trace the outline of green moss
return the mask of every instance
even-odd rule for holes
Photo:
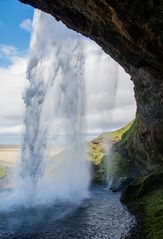
[[[105,152],[104,148],[104,144],[103,144],[105,140],[111,140],[115,145],[115,141],[120,140],[124,132],[126,132],[132,124],[132,122],[131,122],[122,128],[112,132],[105,133],[101,135],[89,142],[88,143],[88,151],[92,165],[93,171],[93,177],[92,181],[95,183],[102,183],[106,182],[107,173],[108,173],[107,169],[110,168],[113,174],[117,174],[115,175],[121,177],[125,175],[125,177],[128,170],[128,166],[127,161],[117,152],[112,150],[112,154],[108,157]],[[56,155],[55,154],[55,158],[64,161],[64,160],[69,152],[68,150],[63,150],[63,151]],[[47,170],[47,174],[48,174],[55,170],[56,165],[52,162],[50,165]],[[60,162],[63,163],[65,162]]]
[[[100,184],[102,184],[106,182],[107,174],[107,169],[106,165],[105,156],[104,157],[99,165],[93,165],[93,170],[92,179],[93,183]]]
[[[128,123],[128,124],[121,128],[117,130],[110,133],[111,137],[113,141],[114,142],[119,142],[122,138],[125,133],[128,132],[129,128],[130,129],[134,122],[134,120]]]
[[[125,133],[128,132],[129,132],[130,127],[133,128],[135,127],[133,126],[135,121],[132,121],[125,126],[117,130],[112,132],[108,132],[104,133],[96,138],[90,142],[88,144],[88,150],[90,157],[91,160],[94,165],[98,165],[100,164],[102,160],[104,155],[105,155],[105,151],[103,145],[104,139],[106,139],[111,140],[113,144],[117,143],[118,142],[123,138]],[[113,158],[114,158],[119,161],[120,161],[119,159],[121,158],[120,154],[114,154],[113,152],[112,157]],[[130,133],[126,134],[129,135],[130,135]]]
[[[160,174],[147,175],[149,176],[142,177],[135,179],[135,181],[131,184],[126,187],[122,193],[121,197],[121,201],[125,203],[125,202],[130,203],[135,200],[147,194],[147,193],[156,189],[158,189],[163,186],[163,173],[158,173]]]
[[[124,133],[129,130],[134,121],[132,121],[125,126],[120,129],[116,130],[116,131],[104,133],[88,143],[88,150],[91,162],[92,162],[93,168],[93,182],[100,183],[100,182],[104,182],[106,179],[107,173],[114,175],[116,175],[116,177],[122,177],[127,175],[129,170],[128,162],[125,157],[121,157],[123,156],[115,149],[111,151],[113,152],[108,156],[106,154],[104,148],[104,143],[106,140],[110,140],[113,144],[114,145],[122,139]]]
[[[143,239],[162,239],[163,237],[163,189],[158,189],[160,190],[151,191],[153,192],[149,193],[140,200],[138,200],[139,207],[142,211],[141,213],[142,217],[141,230],[142,233],[141,234]]]
[[[145,169],[147,167],[144,164],[144,160],[142,160],[143,158],[143,153],[142,155],[143,150],[137,141],[137,128],[139,123],[139,119],[137,118],[136,117],[128,131],[125,132],[122,137],[121,140],[120,144],[125,148],[129,158],[132,159],[133,164],[135,164],[135,170],[136,168],[137,166],[139,167],[140,166],[142,168],[141,170]],[[144,175],[144,174],[140,172],[140,175]],[[139,169],[140,171],[140,168]]]
[[[106,132],[94,139],[93,142],[98,143],[102,141],[102,139],[103,141],[105,137],[111,139],[112,142],[115,143],[119,142],[122,138],[123,135],[127,132],[128,132],[128,131],[135,121],[136,120],[132,120],[132,121],[128,123],[128,124],[121,128],[117,130],[110,132]]]
[[[112,154],[108,156],[104,154],[100,161],[101,162],[96,164],[97,161],[93,162],[93,182],[96,183],[102,183],[106,182],[107,176],[108,175],[118,179],[119,178],[124,177],[128,174],[129,170],[129,166],[127,161],[121,157],[121,155],[117,152],[112,152]]]
[[[129,139],[133,138],[137,124],[138,121],[137,118],[136,119],[132,121],[129,125],[131,127],[128,127],[128,128],[123,134],[121,138],[121,139],[123,142],[127,142]]]
[[[135,182],[127,186],[123,192],[122,191],[121,201],[127,204],[130,210],[134,213],[140,218],[141,232],[141,238],[144,239],[162,239],[163,237],[163,173],[162,173],[154,175],[150,175],[146,177],[142,177],[138,179],[135,180]]]
[[[129,167],[128,163],[119,153],[119,152],[114,151],[116,152],[114,152],[109,156],[108,163],[108,173],[111,174],[111,173],[119,177],[122,177],[127,175],[129,171]]]

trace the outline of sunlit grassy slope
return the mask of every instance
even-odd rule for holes
[[[133,124],[134,120],[129,123],[123,127],[119,129],[112,132],[106,132],[97,137],[89,142],[88,143],[88,150],[91,162],[92,162],[93,168],[93,181],[97,183],[101,183],[105,181],[107,176],[108,170],[108,168],[112,171],[112,172],[120,177],[126,175],[128,172],[128,164],[125,158],[122,158],[120,154],[118,152],[112,151],[112,153],[108,156],[106,152],[105,147],[104,145],[108,146],[110,140],[113,145],[119,142],[124,134],[128,131],[132,124]],[[108,163],[109,163],[109,167],[108,167]],[[112,145],[111,143],[110,146]]]
[[[134,120],[128,123],[128,124],[121,128],[117,130],[111,132],[107,132],[102,135],[106,136],[104,135],[109,136],[110,136],[113,142],[119,142],[120,141],[122,136],[131,126],[134,121]]]
[[[122,136],[131,126],[134,121],[134,120],[132,121],[123,127],[119,129],[112,132],[106,132],[97,137],[88,143],[89,151],[88,149],[90,157],[93,163],[93,164],[98,165],[100,164],[102,159],[105,154],[104,146],[104,142],[106,139],[110,140],[114,143],[116,143],[120,141],[122,137]]]

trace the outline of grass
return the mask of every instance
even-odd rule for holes
[[[116,131],[103,133],[103,134],[95,138],[95,139],[88,143],[88,150],[91,160],[94,165],[98,165],[100,164],[102,160],[104,155],[105,155],[105,151],[104,148],[103,143],[107,137],[108,140],[111,140],[113,144],[119,142],[122,138],[125,133],[130,129],[134,121],[134,120],[132,121],[123,127],[117,130]],[[118,160],[120,156],[121,155],[118,155]],[[114,157],[117,158],[117,155]]]
[[[1,165],[0,166],[0,179],[4,178],[6,176],[7,172],[7,170],[5,166]]]
[[[128,123],[128,124],[121,128],[112,132],[105,133],[105,135],[106,135],[110,136],[113,142],[114,143],[115,143],[119,142],[122,138],[122,137],[124,134],[125,133],[129,130],[132,125],[134,121],[134,120]]]
[[[113,173],[113,174],[118,176],[119,177],[123,177],[127,175],[129,171],[129,167],[128,162],[124,159],[122,157],[118,152],[113,152],[110,156],[108,168],[108,173]]]
[[[138,201],[139,205],[139,207],[142,211],[142,221],[141,226],[142,230],[142,238],[145,239],[163,239],[163,189],[159,189],[149,193],[140,200]]]
[[[94,165],[99,165],[101,162],[104,155],[105,155],[105,151],[103,146],[103,142],[101,141],[98,142],[94,140],[92,142],[88,143],[88,150],[91,161]]]
[[[125,126],[117,130],[112,132],[108,132],[104,133],[92,140],[92,141],[88,142],[88,150],[91,162],[92,162],[93,168],[93,181],[99,183],[103,183],[106,179],[107,174],[109,173],[108,170],[110,169],[112,174],[116,176],[122,177],[127,175],[129,170],[127,161],[124,157],[124,160],[121,155],[117,152],[113,150],[112,149],[112,153],[108,156],[105,151],[104,146],[105,141],[106,143],[110,141],[114,144],[115,144],[120,141],[125,133],[130,129],[133,124],[134,121],[132,121]]]

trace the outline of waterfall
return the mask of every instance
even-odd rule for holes
[[[26,111],[24,119],[25,126],[21,151],[21,157],[19,163],[15,189],[1,200],[3,207],[6,208],[15,205],[25,205],[29,206],[37,204],[52,204],[56,202],[67,202],[79,203],[89,196],[89,188],[91,176],[90,169],[90,161],[88,156],[87,147],[85,143],[87,131],[91,132],[95,130],[96,135],[109,130],[110,125],[113,121],[113,110],[115,106],[116,96],[119,74],[121,68],[107,55],[102,50],[99,46],[88,39],[66,28],[61,22],[57,22],[54,18],[47,14],[40,11],[35,11],[33,23],[33,29],[30,47],[30,54],[27,72],[27,77],[28,81],[24,96],[24,100],[26,107]],[[64,148],[60,153],[56,154],[56,139],[61,136],[64,140]],[[108,157],[109,157],[111,145],[111,140],[106,138],[103,143]]]
[[[85,124],[85,96],[83,43],[81,36],[65,28],[62,23],[57,23],[51,16],[36,10],[34,18],[34,28],[31,41],[30,59],[27,71],[27,77],[29,84],[25,94],[24,100],[26,105],[25,122],[25,130],[22,148],[22,152],[20,169],[21,181],[21,190],[24,190],[25,197],[28,201],[41,200],[41,201],[55,199],[69,199],[78,200],[87,197],[90,178],[89,160],[88,159],[85,146],[83,142],[83,136]],[[62,131],[64,133],[67,148],[65,153],[57,160],[53,154],[54,144],[49,144],[48,139],[53,137]],[[51,172],[46,174],[48,166],[47,163],[50,158],[53,160]],[[57,119],[62,123],[58,130]],[[42,195],[42,188],[44,191],[45,197]]]
[[[104,53],[102,49],[97,45],[95,43],[87,42],[86,47],[86,66],[85,73],[87,93],[87,98],[88,103],[87,110],[87,119],[90,129],[93,120],[91,120],[91,125],[89,122],[89,117],[93,115],[95,119],[100,118],[96,124],[98,127],[99,134],[107,132],[113,130],[108,127],[113,124],[114,120],[114,111],[116,104],[117,97],[116,96],[118,87],[119,79],[119,73],[121,73],[122,69],[117,62],[113,61],[108,55]],[[103,134],[103,138],[102,142],[105,153],[107,159],[105,167],[107,168],[107,180],[108,188],[112,183],[113,179],[112,170],[112,164],[110,155],[112,146],[112,141],[111,137],[107,134]]]
[[[20,191],[24,191],[24,196],[28,203],[40,202],[43,203],[52,202],[55,200],[65,201],[66,200],[79,202],[89,195],[88,191],[90,180],[90,165],[83,136],[86,131],[86,119],[85,114],[89,109],[89,94],[87,82],[89,82],[88,76],[97,84],[99,84],[99,91],[102,83],[107,95],[110,90],[110,94],[101,105],[105,110],[103,119],[101,122],[102,131],[105,131],[106,122],[112,122],[112,111],[114,107],[118,80],[117,73],[117,64],[112,61],[110,57],[105,54],[100,47],[76,33],[68,29],[61,23],[56,22],[53,17],[36,10],[33,23],[33,31],[30,49],[30,60],[28,65],[27,74],[29,85],[26,91],[24,99],[26,106],[24,139],[22,146],[22,152],[20,172],[21,178],[21,184]],[[55,141],[49,140],[63,134],[64,135],[65,145],[66,149],[61,153],[59,157],[54,154]],[[105,139],[104,143],[108,156],[111,145],[111,140]],[[94,54],[96,65],[91,64],[88,64],[88,58]],[[93,67],[93,74],[89,75],[91,66]],[[101,80],[105,78],[105,83]]]

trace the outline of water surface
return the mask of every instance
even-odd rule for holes
[[[0,213],[0,238],[13,239],[24,239],[33,238],[40,239],[64,239],[98,239],[102,238],[113,239],[123,239],[135,225],[135,219],[121,204],[119,200],[120,193],[113,193],[100,187],[91,189],[91,197],[87,200],[79,207],[68,204],[61,204],[50,206],[47,205],[35,208],[16,208],[11,212]]]

